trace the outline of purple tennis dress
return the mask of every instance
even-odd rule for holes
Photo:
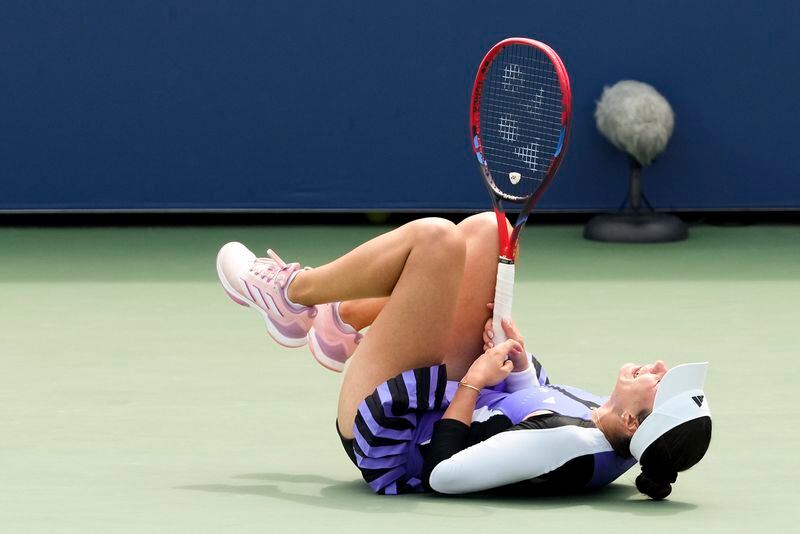
[[[457,382],[447,380],[445,365],[409,370],[381,384],[359,406],[354,425],[354,439],[344,441],[345,447],[370,487],[379,494],[395,494],[430,490],[423,473],[426,449],[431,443],[435,425],[442,417],[458,387]],[[503,391],[503,383],[498,388],[482,390],[477,400],[471,426],[465,427],[465,447],[479,443],[495,435],[527,426],[526,432],[534,430],[524,418],[534,411],[546,410],[555,414],[552,426],[575,425],[594,428],[590,415],[591,409],[603,403],[605,399],[570,386],[552,385],[538,361],[532,357],[538,383],[514,392]],[[611,450],[582,455],[569,462],[561,469],[532,480],[528,486],[544,488],[555,480],[559,489],[571,491],[588,489],[610,483],[632,466],[636,460],[621,457]],[[546,429],[550,423],[543,423]]]

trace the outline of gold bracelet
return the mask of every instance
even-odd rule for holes
[[[457,385],[462,386],[473,390],[479,394],[480,394],[481,390],[478,388],[463,381],[460,381]]]

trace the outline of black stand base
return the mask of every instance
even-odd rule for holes
[[[671,214],[648,212],[642,213],[622,212],[614,214],[604,214],[593,217],[587,224],[584,231],[584,238],[591,240],[607,242],[643,243],[652,243],[678,241],[688,238],[688,227],[677,217]]]

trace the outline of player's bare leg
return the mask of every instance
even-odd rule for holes
[[[458,295],[456,309],[445,359],[448,366],[448,374],[451,379],[461,379],[475,358],[482,353],[483,343],[481,336],[484,325],[490,314],[485,304],[493,300],[497,266],[498,239],[495,213],[487,212],[468,217],[456,226],[463,236],[466,244],[466,256],[464,273]],[[385,298],[376,298],[342,302],[339,309],[342,320],[359,330],[372,324],[389,299]]]
[[[483,344],[482,335],[484,326],[491,313],[485,305],[493,301],[497,272],[499,242],[497,230],[497,219],[493,212],[486,212],[469,217],[456,226],[464,237],[466,244],[466,256],[464,273],[458,295],[455,315],[445,354],[445,362],[448,367],[448,379],[460,380],[476,358],[483,353]]]
[[[342,383],[338,412],[339,427],[344,437],[352,437],[352,428],[358,404],[382,382],[408,369],[440,364],[445,353],[451,329],[464,267],[466,246],[463,234],[450,222],[440,219],[428,219],[415,221],[370,241],[331,263],[299,274],[288,289],[288,297],[296,303],[310,305],[338,300],[391,296],[372,324],[369,332],[356,349]]]
[[[339,309],[340,318],[346,323],[350,325],[357,330],[361,330],[371,325],[388,301],[389,297],[381,297],[379,298],[374,298],[345,301],[340,304]]]

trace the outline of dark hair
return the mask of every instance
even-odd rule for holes
[[[712,426],[710,417],[705,416],[681,424],[662,435],[647,447],[640,460],[642,472],[636,479],[637,490],[655,500],[662,500],[671,493],[671,484],[676,481],[677,472],[687,470],[701,460],[710,444]],[[609,440],[615,452],[624,459],[632,456],[630,451],[631,435]],[[650,411],[645,411],[636,416],[640,425],[650,415]]]
[[[638,490],[656,501],[666,498],[671,492],[671,484],[676,481],[678,472],[689,469],[701,460],[710,445],[712,426],[711,417],[705,416],[681,424],[665,433],[648,446],[640,458],[642,472],[636,479],[636,486]]]

